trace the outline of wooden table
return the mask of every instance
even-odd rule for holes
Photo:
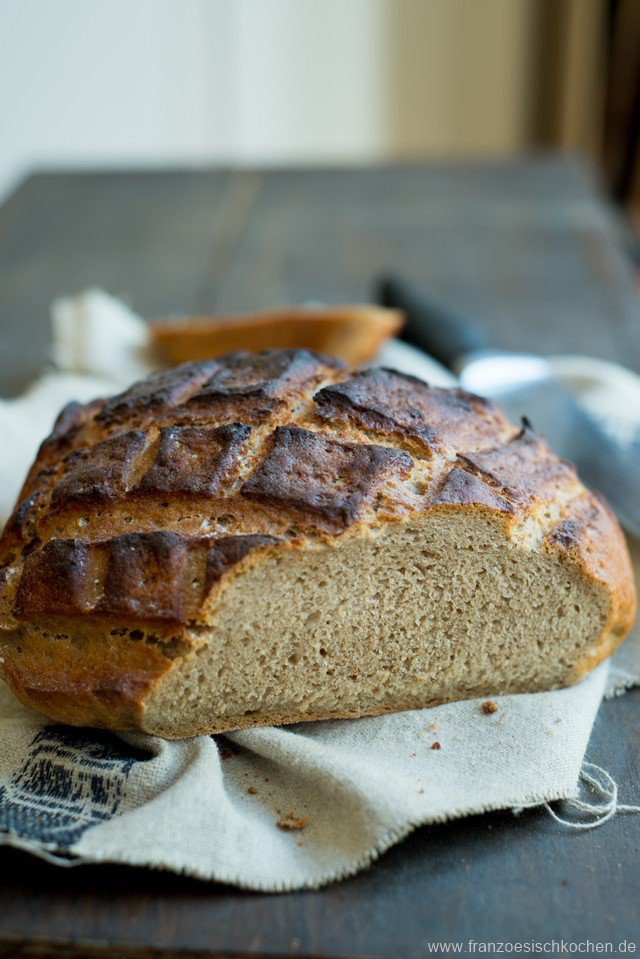
[[[600,199],[586,168],[549,157],[523,163],[499,165],[450,165],[373,170],[242,172],[182,172],[33,176],[0,211],[0,393],[17,394],[45,363],[48,349],[48,308],[52,298],[95,284],[127,299],[145,316],[242,309],[312,299],[338,302],[367,300],[377,273],[393,269],[422,284],[431,294],[481,322],[497,344],[508,348],[591,353],[640,369],[640,309],[624,247],[625,234]],[[639,940],[640,822],[622,815],[592,833],[573,833],[555,824],[543,811],[520,815],[494,814],[419,830],[362,875],[319,892],[274,896],[250,894],[169,875],[111,866],[60,870],[8,849],[0,852],[0,955],[360,957],[407,959],[431,955],[427,944],[443,940],[601,940]],[[640,691],[602,705],[587,754],[619,780],[623,800],[640,800]]]

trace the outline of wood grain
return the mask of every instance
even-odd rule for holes
[[[227,173],[195,172],[191,173],[63,174],[36,175],[28,179],[0,211],[0,395],[15,395],[43,368],[49,356],[49,308],[53,299],[96,286],[124,299],[144,316],[182,314],[193,309],[199,285],[210,270],[222,224],[217,223],[232,179]]]
[[[640,371],[640,336],[638,332],[638,304],[631,271],[620,251],[623,237],[607,207],[599,200],[594,179],[588,169],[549,158],[520,164],[413,167],[379,170],[281,171],[267,174],[225,282],[202,293],[199,307],[229,311],[272,306],[289,301],[359,302],[371,296],[376,276],[393,271],[421,285],[430,296],[483,326],[497,347],[587,353],[624,362]]]
[[[218,309],[227,311],[313,299],[335,302],[367,298],[376,274],[393,269],[422,284],[430,294],[483,323],[497,345],[518,349],[590,352],[640,369],[640,315],[631,272],[621,252],[625,236],[598,197],[591,174],[581,166],[550,158],[509,165],[448,165],[378,170],[52,175],[32,177],[0,212],[0,393],[16,392],[42,367],[48,343],[47,310],[51,298],[95,283],[126,297],[146,316]],[[430,955],[427,943],[440,940],[619,940],[640,938],[637,897],[640,880],[640,834],[636,817],[619,816],[599,830],[577,834],[562,829],[541,810],[520,815],[496,814],[420,829],[359,876],[323,891],[275,896],[251,894],[170,875],[116,867],[53,868],[13,850],[0,850],[0,956],[281,956],[414,958]],[[610,771],[621,785],[621,801],[640,801],[640,690],[602,705],[587,755]]]

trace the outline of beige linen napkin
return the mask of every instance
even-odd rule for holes
[[[313,888],[355,873],[417,826],[495,809],[515,808],[575,795],[591,728],[602,697],[640,682],[640,641],[636,635],[617,656],[570,690],[497,698],[498,711],[486,716],[478,700],[356,721],[333,721],[247,731],[223,737],[202,737],[170,743],[152,737],[74,729],[51,724],[22,705],[0,683],[0,842],[24,848],[55,863],[114,862],[162,868],[267,892]],[[0,439],[3,451],[0,476],[0,513],[7,512],[37,445],[63,402],[115,390],[147,367],[141,323],[125,306],[97,291],[56,306],[55,357],[66,372],[49,373],[21,400],[0,401]],[[448,383],[451,375],[404,344],[391,344],[384,361],[435,382]]]

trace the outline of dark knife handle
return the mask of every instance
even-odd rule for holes
[[[380,278],[377,284],[377,302],[384,306],[402,310],[406,318],[401,338],[422,349],[450,369],[462,355],[489,348],[484,333],[478,327],[462,319],[441,305],[431,301],[412,284],[393,276]]]

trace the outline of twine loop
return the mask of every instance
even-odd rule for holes
[[[569,798],[561,801],[565,806],[569,807],[582,816],[593,817],[586,821],[565,818],[555,811],[549,802],[544,804],[544,808],[554,820],[565,827],[577,830],[584,830],[596,828],[602,825],[619,813],[640,813],[640,805],[634,805],[622,804],[618,802],[618,785],[611,775],[599,766],[593,763],[584,761],[579,778],[588,786],[596,800],[591,802],[578,798]]]

